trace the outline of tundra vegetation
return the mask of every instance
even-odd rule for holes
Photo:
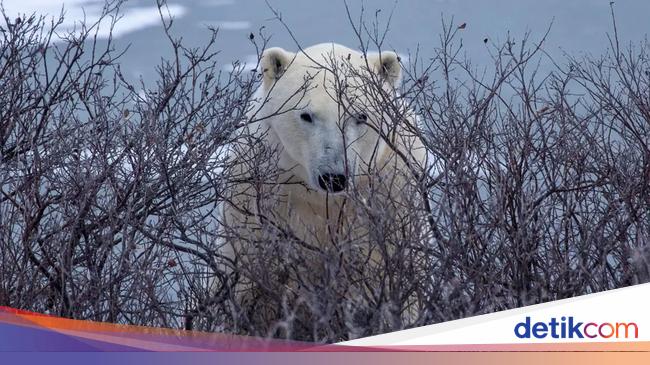
[[[99,39],[97,23],[79,25],[73,32],[60,29],[61,20],[25,15],[15,18],[5,14],[0,36],[0,305],[85,320],[333,342],[648,282],[650,271],[650,65],[648,40],[626,45],[620,44],[613,15],[612,34],[605,39],[602,55],[553,59],[544,52],[545,36],[528,34],[499,43],[485,41],[491,58],[487,69],[478,68],[462,55],[461,27],[443,19],[439,41],[431,59],[414,54],[404,61],[399,96],[384,93],[376,78],[364,79],[372,104],[386,115],[384,135],[387,142],[395,122],[419,136],[428,150],[429,163],[400,194],[387,194],[382,189],[357,192],[352,186],[344,195],[356,209],[345,223],[367,227],[362,238],[331,231],[328,242],[306,245],[282,222],[265,215],[262,235],[256,235],[256,257],[242,261],[222,254],[221,248],[236,232],[221,223],[221,206],[241,179],[270,195],[274,188],[265,184],[273,174],[273,152],[254,137],[232,132],[256,120],[248,108],[261,77],[236,63],[232,72],[221,71],[217,29],[209,29],[211,36],[204,46],[190,49],[176,36],[162,0],[158,6],[169,45],[153,83],[130,82],[120,67],[120,56],[128,50],[115,48],[113,38]],[[362,52],[384,50],[387,25],[373,17],[348,10],[349,26]],[[253,148],[243,176],[224,152],[236,144]],[[234,300],[234,289],[242,279],[256,286],[254,302],[246,307]],[[101,26],[119,21],[120,0],[106,2]],[[259,57],[268,45],[268,35],[261,30],[247,39]],[[551,71],[543,72],[538,65],[551,62]],[[370,250],[377,265],[368,265]],[[405,116],[411,110],[418,120]]]

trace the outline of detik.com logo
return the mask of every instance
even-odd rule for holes
[[[514,330],[515,335],[519,338],[525,339],[532,338],[542,339],[547,337],[559,339],[574,338],[587,338],[592,339],[597,337],[606,339],[613,338],[638,338],[638,334],[639,330],[637,324],[633,322],[626,323],[622,322],[610,323],[606,322],[602,323],[590,322],[576,321],[573,316],[562,316],[559,321],[554,317],[547,322],[539,322],[531,323],[531,317],[526,316],[526,320],[515,325]]]

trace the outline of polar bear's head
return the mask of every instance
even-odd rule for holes
[[[267,49],[263,54],[260,64],[263,79],[257,117],[269,126],[268,132],[278,145],[280,153],[279,167],[290,171],[311,189],[322,192],[337,193],[345,190],[363,171],[381,158],[387,147],[379,132],[386,130],[386,114],[381,105],[387,104],[400,80],[401,69],[397,53],[389,52],[367,55],[336,44],[321,44],[294,53],[278,48]]]

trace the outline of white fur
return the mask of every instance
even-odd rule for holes
[[[367,114],[367,123],[384,130],[387,117],[385,112],[371,105],[380,105],[371,91],[363,86],[363,77],[370,77],[378,80],[386,96],[398,97],[395,88],[399,85],[401,73],[398,56],[392,51],[365,56],[361,53],[340,45],[328,43],[314,46],[295,53],[276,48],[266,50],[260,63],[263,80],[248,114],[253,123],[239,130],[242,136],[249,134],[262,138],[265,144],[277,148],[279,175],[277,181],[266,181],[272,185],[278,182],[293,182],[277,186],[276,201],[271,202],[272,211],[260,209],[254,190],[250,184],[243,183],[234,189],[231,203],[224,206],[225,223],[244,234],[253,226],[261,223],[258,215],[263,215],[288,224],[295,235],[312,246],[327,241],[327,228],[340,211],[342,196],[326,191],[319,185],[318,176],[327,173],[348,175],[349,185],[361,186],[367,183],[366,172],[374,168],[387,175],[399,173],[409,175],[409,171],[425,165],[426,153],[419,139],[399,124],[391,135],[393,150],[370,125],[357,124],[358,114]],[[235,170],[245,174],[248,168],[243,162],[250,157],[250,147],[244,142],[233,149],[233,157],[240,165]],[[239,246],[245,244],[234,239],[226,250],[227,255],[252,251]],[[343,78],[348,86],[343,103],[337,97],[335,83]],[[313,121],[307,122],[301,119],[301,113],[309,113]],[[409,122],[414,123],[415,119],[412,114],[406,113]],[[301,89],[306,80],[308,84],[307,89]],[[407,162],[398,156],[407,156]]]

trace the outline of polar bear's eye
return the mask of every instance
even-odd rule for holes
[[[364,113],[360,113],[356,115],[357,124],[362,124],[366,123],[368,118],[366,114]]]
[[[311,123],[312,122],[312,118],[310,114],[305,112],[300,114],[300,117],[303,121]]]

